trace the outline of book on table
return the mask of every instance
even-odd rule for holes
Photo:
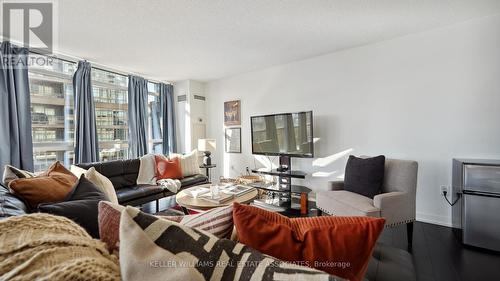
[[[223,193],[234,195],[236,197],[238,197],[248,193],[252,191],[253,189],[253,187],[246,186],[240,185],[227,185],[229,186],[225,186],[219,190]]]
[[[210,189],[205,187],[195,187],[197,188],[193,188],[187,191],[186,193],[193,198],[196,198],[204,194],[206,194],[210,192]]]
[[[216,197],[212,196],[211,192],[200,195],[198,198],[216,204],[222,204],[227,202],[234,198],[234,195],[230,194],[222,193],[224,192],[219,192],[218,196]]]

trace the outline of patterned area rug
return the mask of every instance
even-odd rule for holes
[[[171,208],[156,213],[153,215],[170,216],[181,216],[185,214],[182,211]]]

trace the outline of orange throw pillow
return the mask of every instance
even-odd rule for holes
[[[64,200],[77,182],[78,178],[67,169],[58,161],[50,166],[48,170],[33,178],[20,178],[10,182],[9,187],[16,194],[25,199],[32,209],[36,208],[41,203],[45,203],[60,202]]]
[[[155,155],[156,171],[157,180],[164,179],[182,179],[183,177],[180,161],[180,159],[178,158],[167,159],[167,158],[163,156]]]
[[[261,252],[286,261],[297,262],[352,281],[359,281],[363,279],[376,242],[384,226],[385,220],[381,218],[363,217],[346,217],[326,216],[306,218],[288,218],[279,214],[255,207],[234,203],[233,217],[240,242],[249,246]]]

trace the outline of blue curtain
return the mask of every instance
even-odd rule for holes
[[[98,138],[97,133],[95,111],[95,107],[92,90],[91,79],[91,66],[89,62],[83,61],[79,61],[77,69],[73,77],[74,106],[75,110],[75,148],[74,163],[87,163],[99,161]]]
[[[31,108],[28,73],[28,61],[29,49],[18,47],[13,45],[8,42],[2,42],[0,45],[0,131],[2,135],[0,138],[0,176],[3,177],[3,169],[4,165],[9,164],[24,170],[33,171],[33,147],[31,127]]]
[[[161,115],[163,119],[163,132],[162,136],[163,140],[163,154],[167,155],[173,153],[177,152],[176,141],[175,120],[174,105],[173,86],[170,84],[166,84],[160,83],[159,86],[160,101],[161,111]]]
[[[147,107],[148,91],[147,86],[148,82],[144,78],[135,76],[129,75],[128,84],[128,103],[129,151],[129,158],[137,158],[147,154]]]

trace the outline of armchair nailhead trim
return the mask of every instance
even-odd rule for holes
[[[415,221],[415,219],[413,217],[412,219],[408,219],[403,221],[390,224],[386,224],[385,227],[393,227],[404,224],[410,223]],[[334,215],[332,214],[320,207],[316,206],[316,208],[320,210],[324,213],[328,215]]]

